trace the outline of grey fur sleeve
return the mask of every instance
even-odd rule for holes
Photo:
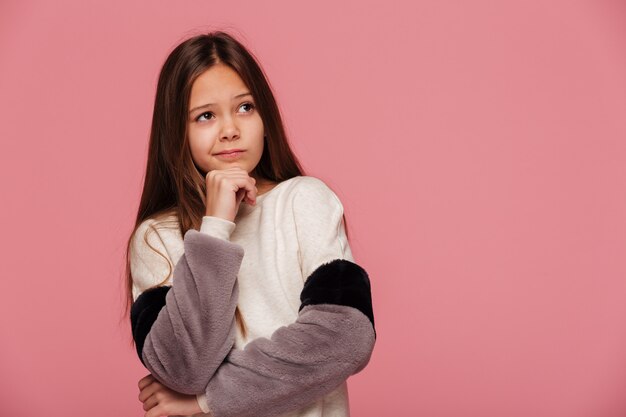
[[[201,406],[211,417],[270,417],[298,409],[333,391],[350,376],[361,371],[369,362],[376,339],[369,279],[366,272],[358,265],[348,260],[336,259],[317,268],[306,281],[301,296],[300,312],[296,322],[279,328],[268,338],[258,338],[247,344],[243,350],[233,349],[207,385],[204,395],[198,396]]]
[[[191,394],[202,392],[217,369],[234,345],[235,335],[234,323],[238,294],[237,277],[244,254],[243,246],[190,228],[184,235],[184,253],[176,265],[171,286],[144,292],[133,304],[131,314],[133,333],[142,362],[159,382],[180,393]]]

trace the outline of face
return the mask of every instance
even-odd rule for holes
[[[193,161],[203,174],[215,169],[225,169],[236,166],[240,167],[256,178],[252,172],[261,159],[264,143],[264,127],[250,91],[236,72],[225,64],[217,64],[201,74],[193,83],[190,98],[188,120],[188,137]],[[218,153],[232,149],[239,149],[243,151],[238,155],[227,157]]]

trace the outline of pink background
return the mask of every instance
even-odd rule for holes
[[[147,373],[129,344],[129,324],[121,320],[123,250],[138,204],[157,74],[170,49],[188,36],[213,29],[229,30],[257,55],[275,91],[294,149],[308,171],[333,187],[345,205],[355,258],[370,272],[378,341],[369,367],[349,379],[353,416],[607,417],[626,415],[626,4],[618,1],[342,1],[293,2],[35,1],[3,0],[0,6],[0,115],[3,254],[0,361],[0,414],[4,416],[143,416],[136,382]]]

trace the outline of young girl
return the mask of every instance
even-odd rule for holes
[[[145,181],[135,226],[127,246],[127,312],[130,308],[133,337],[140,360],[152,373],[139,381],[139,398],[148,417],[167,415],[248,416],[349,416],[347,378],[363,369],[369,361],[376,338],[368,274],[354,262],[347,238],[342,203],[322,180],[305,175],[289,146],[276,102],[262,70],[249,51],[229,34],[218,31],[185,40],[171,52],[160,73],[155,101]]]

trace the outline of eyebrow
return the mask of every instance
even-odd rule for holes
[[[203,108],[208,107],[215,104],[216,103],[209,103],[199,106],[196,107],[190,110],[189,113],[191,113],[195,111]],[[236,99],[244,96],[251,95],[251,93],[250,92],[246,92],[241,94],[240,94],[233,97],[232,99]]]

